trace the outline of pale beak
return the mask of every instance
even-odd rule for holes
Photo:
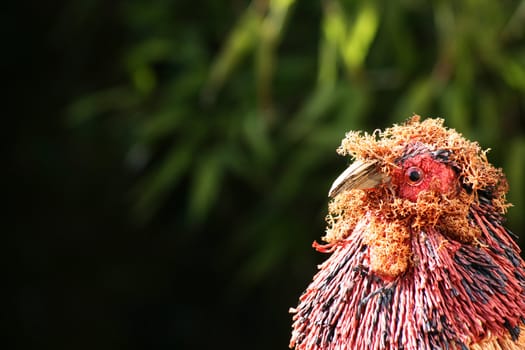
[[[336,179],[332,185],[328,194],[329,197],[334,197],[341,192],[354,189],[368,189],[373,188],[380,184],[385,183],[389,181],[389,177],[379,171],[378,162],[377,160],[364,161],[356,160]]]

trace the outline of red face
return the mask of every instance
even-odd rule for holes
[[[434,159],[431,153],[424,153],[412,157],[405,160],[400,167],[395,169],[392,174],[392,183],[397,189],[398,196],[416,202],[420,192],[425,191],[431,191],[441,193],[450,196],[454,196],[459,190],[458,186],[457,175],[451,167],[438,160]]]

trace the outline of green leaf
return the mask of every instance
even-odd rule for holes
[[[260,28],[261,18],[254,6],[250,6],[245,10],[226,41],[224,46],[218,56],[213,62],[202,92],[205,101],[213,101],[216,94],[241,61],[256,44]]]
[[[372,1],[365,1],[358,12],[355,20],[348,30],[348,35],[342,47],[342,53],[343,59],[347,67],[351,71],[355,71],[362,66],[377,32],[379,21],[379,14],[375,6]]]
[[[86,95],[78,99],[68,106],[67,111],[68,122],[73,126],[78,126],[84,123],[100,116],[104,113],[113,112],[117,112],[124,109],[128,109],[137,106],[141,101],[141,97],[129,88],[125,87],[116,87],[105,90],[101,90],[91,94]]]
[[[214,151],[207,155],[199,158],[197,165],[194,169],[189,200],[189,210],[188,214],[191,222],[198,223],[205,219],[210,210],[212,209],[216,202],[224,174],[224,163],[220,151]]]

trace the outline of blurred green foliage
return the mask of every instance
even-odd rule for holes
[[[509,211],[509,226],[523,238],[525,234],[525,34],[525,1],[455,0],[416,1],[358,0],[295,1],[291,0],[216,1],[142,0],[108,2],[84,0],[63,4],[51,36],[56,47],[66,46],[69,56],[63,59],[70,72],[76,72],[92,46],[97,49],[96,61],[103,67],[87,84],[76,82],[67,95],[67,129],[76,137],[109,146],[121,166],[130,226],[147,237],[153,263],[143,262],[139,280],[148,285],[149,274],[174,278],[159,277],[152,287],[138,287],[116,272],[115,276],[147,295],[170,294],[164,298],[175,304],[171,344],[200,348],[225,341],[232,348],[244,348],[252,338],[251,348],[285,347],[289,331],[287,306],[292,306],[322,257],[312,251],[309,244],[323,235],[328,186],[349,162],[334,153],[346,131],[384,128],[416,114],[445,118],[446,124],[490,149],[489,160],[505,169],[510,183],[509,199],[517,207]],[[197,299],[191,288],[206,290],[209,297]],[[118,182],[104,188],[117,196]],[[131,276],[138,269],[119,266]],[[105,131],[102,141],[98,137],[101,127]],[[211,337],[201,337],[203,327]]]
[[[121,4],[123,21],[132,36],[122,53],[120,83],[76,99],[69,108],[70,123],[78,127],[102,117],[119,119],[114,126],[124,129],[128,164],[141,173],[133,192],[134,210],[139,220],[148,221],[164,205],[168,195],[181,186],[187,188],[178,200],[189,225],[212,225],[211,213],[220,207],[226,185],[232,187],[232,199],[239,207],[236,215],[247,218],[254,209],[243,204],[246,191],[250,191],[263,201],[287,210],[295,199],[323,193],[327,184],[337,173],[332,155],[344,132],[351,129],[373,129],[401,121],[414,113],[445,118],[448,125],[492,149],[491,159],[506,169],[511,185],[510,199],[519,207],[525,206],[523,179],[525,166],[523,121],[525,94],[524,2],[464,1],[434,1],[429,3],[414,1],[344,1],[330,0],[308,3],[289,0],[265,0],[246,3],[235,1],[219,5],[212,1],[204,2],[197,19],[182,20],[175,14],[188,9],[174,1],[134,1]],[[521,231],[525,226],[525,218],[516,210],[511,212],[512,226]],[[261,217],[255,215],[249,226],[257,227]],[[281,218],[266,218],[267,226],[274,220],[281,226]],[[319,181],[311,181],[315,172]]]

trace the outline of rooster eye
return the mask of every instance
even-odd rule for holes
[[[416,185],[420,183],[422,181],[423,177],[423,172],[420,168],[416,167],[412,167],[408,168],[405,174],[408,181],[410,185]]]

